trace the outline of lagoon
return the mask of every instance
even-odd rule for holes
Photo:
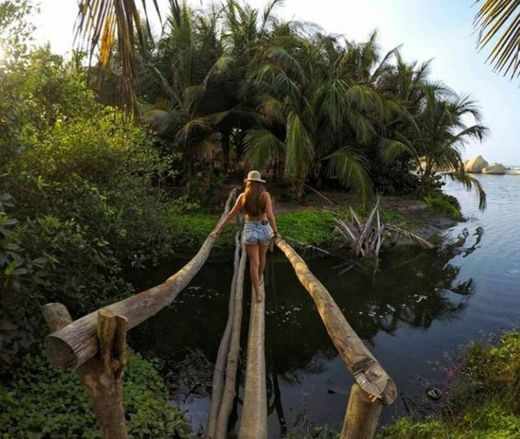
[[[341,275],[336,267],[343,261],[336,258],[306,258],[311,269],[329,290],[351,324],[396,382],[401,395],[393,406],[383,411],[383,424],[406,412],[404,402],[423,399],[425,387],[442,382],[442,361],[445,354],[453,355],[461,344],[520,324],[520,208],[520,178],[513,176],[477,175],[488,194],[488,208],[483,212],[479,211],[476,196],[453,183],[447,183],[445,190],[459,199],[466,220],[445,232],[447,244],[432,252],[411,247],[393,248],[382,255],[378,272],[359,267]],[[297,281],[290,265],[278,252],[270,257],[266,273],[266,348],[270,437],[279,437],[283,432],[303,423],[329,426],[340,430],[352,379],[332,345],[310,298]],[[227,303],[232,270],[228,259],[211,259],[190,285],[173,304],[130,334],[130,344],[148,358],[159,357],[165,376],[175,390],[172,401],[184,410],[196,433],[206,425],[213,364],[227,317]],[[158,283],[185,263],[180,260],[170,260],[158,267],[153,274],[140,275],[142,288]],[[249,301],[247,299],[243,324],[243,356],[245,351]],[[238,400],[234,412],[241,406]]]

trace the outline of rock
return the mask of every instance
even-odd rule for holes
[[[432,388],[427,389],[426,393],[429,398],[435,401],[441,399],[442,395],[442,391],[439,389],[435,387],[430,387]]]
[[[480,155],[479,156],[469,159],[465,164],[465,171],[469,173],[481,173],[483,168],[485,168],[489,165],[487,161]]]
[[[520,175],[520,170],[518,169],[506,169],[506,175]]]
[[[487,174],[494,174],[501,175],[505,174],[507,170],[506,170],[505,166],[499,163],[493,163],[493,164],[482,169],[482,173]]]

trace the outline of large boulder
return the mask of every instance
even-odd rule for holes
[[[489,166],[488,162],[480,155],[477,155],[479,156],[469,159],[465,164],[465,171],[469,173],[481,173],[483,169]]]
[[[493,164],[482,169],[482,173],[487,174],[496,174],[501,175],[506,174],[507,170],[503,164],[499,163],[493,163]]]

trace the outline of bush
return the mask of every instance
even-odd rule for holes
[[[0,278],[2,289],[0,308],[1,366],[32,341],[32,335],[40,320],[39,304],[49,301],[62,301],[74,315],[81,315],[130,293],[133,287],[124,280],[124,270],[151,264],[172,252],[169,228],[164,218],[161,195],[153,186],[164,170],[164,162],[152,144],[146,131],[123,117],[117,110],[97,104],[85,84],[83,71],[75,62],[65,63],[46,49],[40,49],[27,55],[27,62],[0,69],[0,96],[7,104],[0,104],[0,127],[9,133],[8,145],[0,138],[0,177],[4,194],[0,206]]]
[[[430,208],[436,212],[447,216],[456,220],[462,220],[462,215],[460,209],[460,205],[455,197],[445,194],[442,192],[437,192],[432,195],[425,197],[424,200],[428,206]]]
[[[34,303],[39,300],[38,287],[45,285],[44,270],[47,260],[42,257],[30,258],[22,244],[22,231],[19,227],[19,221],[9,213],[15,206],[12,197],[6,193],[0,193],[0,331],[0,370],[15,355],[22,349],[27,347],[31,344],[33,337],[33,328],[38,325],[34,312]]]
[[[86,391],[76,375],[70,372],[63,372],[51,367],[42,353],[38,352],[24,357],[13,371],[12,378],[0,388],[0,432],[3,439],[44,438],[88,438],[92,439],[101,437]],[[186,438],[191,437],[186,423],[179,409],[169,404],[167,391],[163,381],[151,365],[140,356],[130,351],[128,364],[124,378],[124,399],[128,430],[131,437],[140,438]]]

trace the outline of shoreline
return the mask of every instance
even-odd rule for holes
[[[316,247],[325,249],[332,252],[340,252],[343,243],[334,229],[334,217],[347,217],[350,206],[363,218],[366,214],[367,210],[356,196],[340,192],[325,192],[320,196],[313,193],[302,202],[286,201],[277,201],[275,194],[275,213],[280,234],[299,250],[305,252]],[[435,244],[440,242],[443,232],[464,220],[464,218],[456,219],[434,210],[424,200],[395,196],[381,196],[381,215],[384,222],[402,227]],[[179,214],[168,208],[166,215],[174,236],[174,241],[181,250],[174,251],[174,256],[189,258],[198,250],[217,222],[218,212],[221,208],[218,202],[213,206],[206,209],[197,209],[187,213]],[[214,247],[213,255],[222,255],[232,248],[233,236],[241,227],[236,224],[230,224],[222,232]],[[402,238],[389,241],[384,245],[414,245],[408,239]],[[218,201],[223,197],[219,195]]]

